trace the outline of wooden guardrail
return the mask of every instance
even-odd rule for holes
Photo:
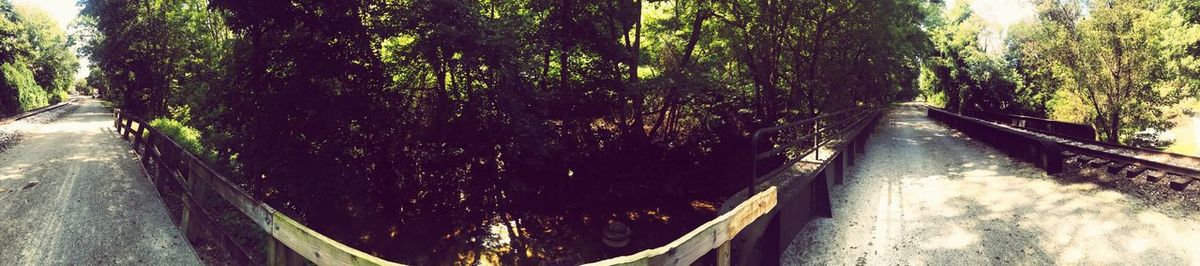
[[[180,188],[183,210],[180,226],[187,238],[194,243],[201,237],[208,239],[233,257],[238,264],[298,265],[305,259],[319,265],[398,265],[337,242],[307,227],[257,200],[168,137],[149,126],[142,120],[125,115],[120,109],[114,109],[114,125],[121,137],[132,142],[134,150],[141,155],[141,162],[156,186],[172,186]],[[741,255],[740,260],[734,260],[738,253],[753,254],[760,248],[774,249],[763,254],[765,264],[777,264],[782,250],[798,230],[820,210],[829,208],[828,188],[841,182],[844,166],[854,163],[854,154],[864,152],[865,141],[881,115],[879,109],[868,112],[855,112],[851,123],[839,123],[833,132],[819,131],[827,137],[817,142],[822,145],[839,139],[834,135],[843,135],[829,159],[808,176],[787,178],[805,180],[785,184],[786,189],[769,185],[752,196],[749,188],[736,193],[744,198],[733,208],[666,245],[629,255],[602,260],[588,265],[689,265],[714,251],[717,265],[747,264],[749,255]],[[213,192],[270,236],[265,245],[265,258],[258,259],[254,247],[246,247],[216,225],[210,208],[197,199]],[[781,223],[797,223],[784,230],[779,229]],[[824,198],[824,204],[812,202],[820,198]]]
[[[713,250],[718,250],[717,257],[717,265],[730,265],[731,257],[731,240],[740,232],[760,217],[766,214],[776,207],[777,201],[777,188],[772,186],[740,204],[736,208],[709,221],[677,239],[661,247],[646,250],[630,255],[613,258],[585,265],[690,265]]]
[[[865,151],[865,141],[881,115],[880,109],[854,108],[811,119],[802,120],[779,127],[769,128],[751,137],[756,140],[788,128],[814,125],[813,121],[828,120],[833,122],[820,124],[808,133],[788,135],[784,144],[776,146],[762,153],[754,151],[754,160],[784,154],[786,150],[803,145],[813,145],[811,149],[790,153],[795,158],[817,153],[816,147],[832,147],[833,151],[814,171],[803,176],[785,176],[781,170],[799,162],[797,158],[785,159],[783,165],[768,172],[767,182],[760,182],[755,169],[752,186],[740,191],[728,200],[726,204],[737,204],[721,215],[666,245],[629,255],[600,261],[587,265],[692,265],[706,255],[714,253],[715,265],[778,265],[783,250],[803,225],[824,211],[826,218],[830,203],[828,198],[830,185],[841,183],[845,165],[854,163],[854,153]]]
[[[161,192],[164,185],[179,188],[183,208],[179,226],[188,240],[195,244],[202,238],[210,241],[230,255],[238,265],[262,264],[275,265],[302,265],[305,259],[319,265],[398,265],[337,242],[309,228],[269,206],[255,199],[227,178],[214,170],[197,157],[166,136],[157,131],[142,120],[128,116],[119,109],[114,109],[114,125],[121,137],[132,142],[133,149],[141,156],[141,162],[150,178]],[[239,242],[217,224],[211,206],[207,206],[200,199],[214,194],[218,196],[263,230],[269,237],[263,247],[251,247]],[[253,252],[264,248],[264,252]],[[265,257],[257,255],[265,253]]]

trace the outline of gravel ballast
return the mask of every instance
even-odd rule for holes
[[[1200,263],[1200,222],[1194,209],[1169,207],[1159,202],[1081,179],[1050,176],[1030,164],[1017,161],[993,149],[950,130],[926,117],[922,109],[900,106],[889,113],[871,139],[862,162],[848,172],[845,185],[836,187],[831,193],[834,210],[833,219],[818,219],[808,224],[785,252],[784,265],[885,265],[908,264],[953,265],[1008,264],[1125,264],[1184,265]],[[1168,191],[1163,193],[1197,193]]]
[[[0,131],[20,135],[17,141],[0,154],[0,265],[61,265],[65,264],[104,265],[196,265],[201,264],[191,247],[171,220],[152,186],[143,174],[135,156],[129,146],[114,133],[112,113],[95,100],[83,100],[79,103],[0,126]]]

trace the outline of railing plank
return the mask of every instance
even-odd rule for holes
[[[273,225],[270,229],[270,234],[305,258],[319,265],[401,265],[396,263],[384,260],[337,242],[325,236],[278,212],[271,209]]]
[[[777,187],[773,186],[740,204],[730,211],[698,227],[687,234],[664,246],[652,249],[645,250],[632,255],[617,257],[585,265],[688,265],[696,261],[705,254],[726,244],[743,229],[760,217],[770,212],[777,205]]]

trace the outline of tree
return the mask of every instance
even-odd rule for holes
[[[0,4],[0,67],[4,68],[0,76],[0,115],[7,115],[42,107],[54,102],[65,100],[65,91],[69,86],[78,65],[76,56],[68,49],[64,34],[43,11],[24,6],[13,7],[7,0],[2,0]]]
[[[1049,58],[1064,70],[1055,74],[1066,81],[1063,86],[1086,104],[1091,116],[1084,119],[1099,129],[1102,140],[1114,143],[1122,142],[1121,138],[1147,128],[1162,131],[1170,127],[1171,123],[1161,107],[1178,102],[1182,93],[1176,85],[1161,83],[1171,78],[1166,68],[1169,58],[1161,55],[1165,47],[1163,29],[1169,27],[1161,14],[1162,6],[1152,1],[1107,1],[1091,2],[1086,6],[1076,2],[1043,1],[1039,5],[1039,16],[1042,20],[1040,37],[1047,38],[1028,48],[1039,56]],[[1081,10],[1086,7],[1088,12],[1085,16]]]
[[[55,103],[65,100],[64,96],[71,85],[79,66],[78,59],[68,45],[65,31],[57,26],[53,19],[44,11],[31,6],[17,6],[16,11],[23,19],[24,28],[22,37],[30,42],[31,47],[30,54],[31,68],[38,85],[42,88],[51,96],[50,103]]]

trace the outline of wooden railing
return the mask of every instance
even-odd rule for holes
[[[657,248],[645,250],[631,255],[613,258],[586,265],[690,265],[713,250],[717,248],[717,265],[730,265],[731,251],[731,240],[740,232],[760,217],[774,209],[777,203],[777,187],[770,187],[738,205],[736,208],[704,224],[666,245]]]
[[[398,265],[339,243],[305,226],[257,200],[172,140],[138,119],[129,117],[116,108],[114,112],[116,132],[131,142],[149,176],[157,186],[172,185],[182,188],[183,217],[180,226],[187,238],[194,243],[201,237],[205,237],[233,256],[238,264],[294,265],[303,263],[301,257],[319,265]],[[844,164],[853,164],[854,152],[863,152],[863,144],[881,114],[879,110],[855,114],[850,125],[838,124],[838,130],[819,143],[824,144],[837,139],[834,135],[842,135],[830,158],[813,173],[804,177],[789,177],[808,181],[787,183],[789,194],[784,194],[783,189],[770,184],[752,195],[749,188],[737,193],[730,203],[736,203],[735,207],[666,245],[629,255],[602,260],[588,265],[689,265],[715,251],[716,265],[747,264],[754,263],[733,263],[735,246],[747,253],[759,248],[778,249],[786,247],[771,242],[788,241],[799,231],[779,228],[780,223],[800,223],[789,227],[800,227],[813,217],[814,209],[829,208],[827,184],[840,183]],[[256,259],[254,248],[240,243],[215,224],[211,210],[196,198],[213,192],[271,236],[264,246],[266,257],[262,260]],[[764,256],[777,261],[782,250],[771,250]],[[812,203],[819,198],[824,198],[825,204]],[[736,239],[744,239],[741,244],[735,244]],[[739,262],[747,261],[746,255]]]
[[[882,109],[854,108],[758,131],[752,139],[757,140],[768,134],[808,125],[820,125],[810,134],[792,134],[780,145],[762,153],[754,150],[752,160],[758,160],[764,157],[782,154],[789,149],[798,147],[803,150],[789,155],[800,158],[816,153],[817,148],[832,148],[825,161],[819,164],[813,171],[802,176],[784,176],[784,171],[772,170],[766,182],[759,182],[758,178],[752,178],[752,186],[738,192],[726,202],[735,207],[664,246],[646,250],[630,255],[603,260],[587,265],[693,265],[707,254],[713,254],[715,265],[778,265],[783,250],[804,224],[817,216],[829,217],[829,186],[841,183],[844,167],[854,162],[854,154],[864,152],[867,138],[881,115]],[[800,161],[791,157],[780,168],[786,168]],[[803,143],[814,144],[812,148],[798,146]],[[813,123],[830,119],[828,123]],[[791,182],[779,182],[788,178]]]
[[[257,200],[227,178],[214,170],[197,157],[141,120],[124,114],[120,109],[114,109],[114,125],[121,137],[132,142],[132,147],[141,157],[141,162],[149,177],[161,192],[167,185],[176,188],[182,201],[182,213],[179,226],[190,243],[196,243],[206,240],[229,254],[237,265],[265,264],[272,265],[302,265],[305,259],[319,265],[400,265],[379,258],[337,242],[311,229]],[[240,242],[214,220],[215,206],[208,206],[203,199],[214,194],[219,197],[243,216],[251,221],[268,236],[263,246],[255,247]]]

